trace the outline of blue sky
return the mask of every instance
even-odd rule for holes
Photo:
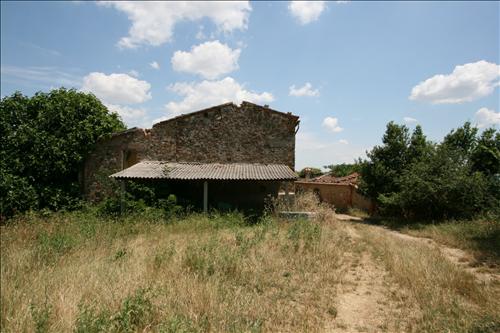
[[[500,126],[499,65],[500,4],[496,2],[353,2],[277,2],[175,3],[1,2],[1,96],[7,96],[18,90],[27,95],[62,86],[93,92],[112,110],[120,114],[128,126],[150,127],[152,122],[228,101],[248,100],[301,116],[301,123],[297,137],[296,168],[352,161],[380,142],[386,123],[392,120],[413,127],[420,123],[430,139],[438,141],[452,129],[469,120],[481,127]]]

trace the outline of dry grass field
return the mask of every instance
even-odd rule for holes
[[[191,215],[167,223],[154,213],[122,218],[101,217],[91,212],[79,212],[19,217],[1,228],[1,332],[365,332],[499,332],[499,281],[485,283],[448,260],[437,248],[409,239],[399,238],[376,227],[337,221],[329,214],[322,215],[319,221],[280,221],[271,216],[250,225],[240,214]]]

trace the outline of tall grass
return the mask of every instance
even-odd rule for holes
[[[419,224],[404,228],[402,231],[414,236],[431,238],[439,243],[466,250],[472,253],[478,262],[484,262],[500,270],[500,221],[497,219],[482,218],[470,221],[449,221],[437,224]]]
[[[368,243],[375,256],[381,258],[387,269],[399,285],[409,291],[410,297],[407,301],[407,306],[420,309],[421,315],[416,324],[418,332],[476,332],[491,333],[500,331],[500,304],[499,300],[500,292],[498,284],[484,285],[475,281],[474,277],[455,265],[444,257],[437,248],[433,248],[419,242],[397,239],[388,234],[378,232],[363,225],[363,237]]]
[[[332,206],[319,200],[318,196],[311,191],[304,191],[302,192],[296,193],[287,200],[285,197],[280,197],[272,201],[272,212],[275,213],[283,211],[310,212],[315,213],[316,221],[323,223],[335,222],[335,213]]]
[[[57,213],[45,216],[27,215],[1,227],[1,331],[10,332],[36,331],[41,332],[127,332],[146,331],[169,332],[201,332],[318,331],[331,316],[329,310],[333,306],[345,249],[344,232],[333,227],[306,221],[297,221],[293,223],[279,223],[267,216],[257,224],[249,225],[243,216],[238,214],[189,215],[166,223],[152,212],[145,215],[110,218],[84,211],[68,213]]]

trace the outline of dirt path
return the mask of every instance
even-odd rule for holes
[[[362,242],[361,237],[354,227],[346,224],[345,229],[351,239],[354,251],[347,254],[351,263],[346,272],[339,286],[336,301],[336,307],[337,313],[335,321],[328,326],[326,331],[331,332],[350,332],[354,333],[361,332],[398,332],[400,331],[391,329],[392,325],[391,311],[395,311],[395,304],[390,300],[391,291],[387,282],[387,273],[378,262],[374,260],[367,250],[360,246]]]
[[[473,256],[465,251],[440,244],[431,239],[412,236],[395,231],[379,226],[364,224],[363,219],[346,215],[337,215],[337,219],[342,221],[343,229],[347,234],[352,244],[352,251],[346,254],[346,263],[351,266],[347,267],[338,288],[335,304],[337,313],[334,321],[326,326],[326,332],[404,332],[406,325],[412,321],[410,317],[418,316],[418,309],[407,309],[408,305],[401,301],[405,292],[404,288],[399,288],[391,281],[391,277],[380,261],[372,256],[364,244],[363,233],[357,232],[361,228],[368,228],[371,233],[386,233],[393,237],[408,241],[408,245],[415,242],[439,249],[443,256],[466,271],[472,274],[481,282],[488,283],[495,281],[500,281],[500,275],[489,272],[483,272],[477,267],[473,267]]]
[[[492,272],[483,272],[480,267],[475,266],[475,261],[472,255],[463,250],[446,246],[447,245],[440,244],[429,238],[417,237],[401,233],[382,226],[365,225],[375,231],[379,231],[388,233],[392,236],[400,239],[415,242],[439,249],[443,256],[461,268],[475,276],[477,280],[485,283],[500,282],[500,274]]]

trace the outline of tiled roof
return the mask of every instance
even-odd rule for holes
[[[347,176],[341,177],[336,177],[328,174],[317,177],[306,181],[306,182],[321,183],[334,184],[345,185],[349,185],[351,184],[356,185],[358,182],[359,178],[359,174],[355,172]]]
[[[161,179],[184,180],[293,180],[297,178],[296,174],[287,166],[283,164],[264,164],[242,163],[230,163],[226,164],[216,163],[200,163],[176,162],[154,161],[143,161],[110,176],[117,179],[135,179],[139,178],[146,179]]]

